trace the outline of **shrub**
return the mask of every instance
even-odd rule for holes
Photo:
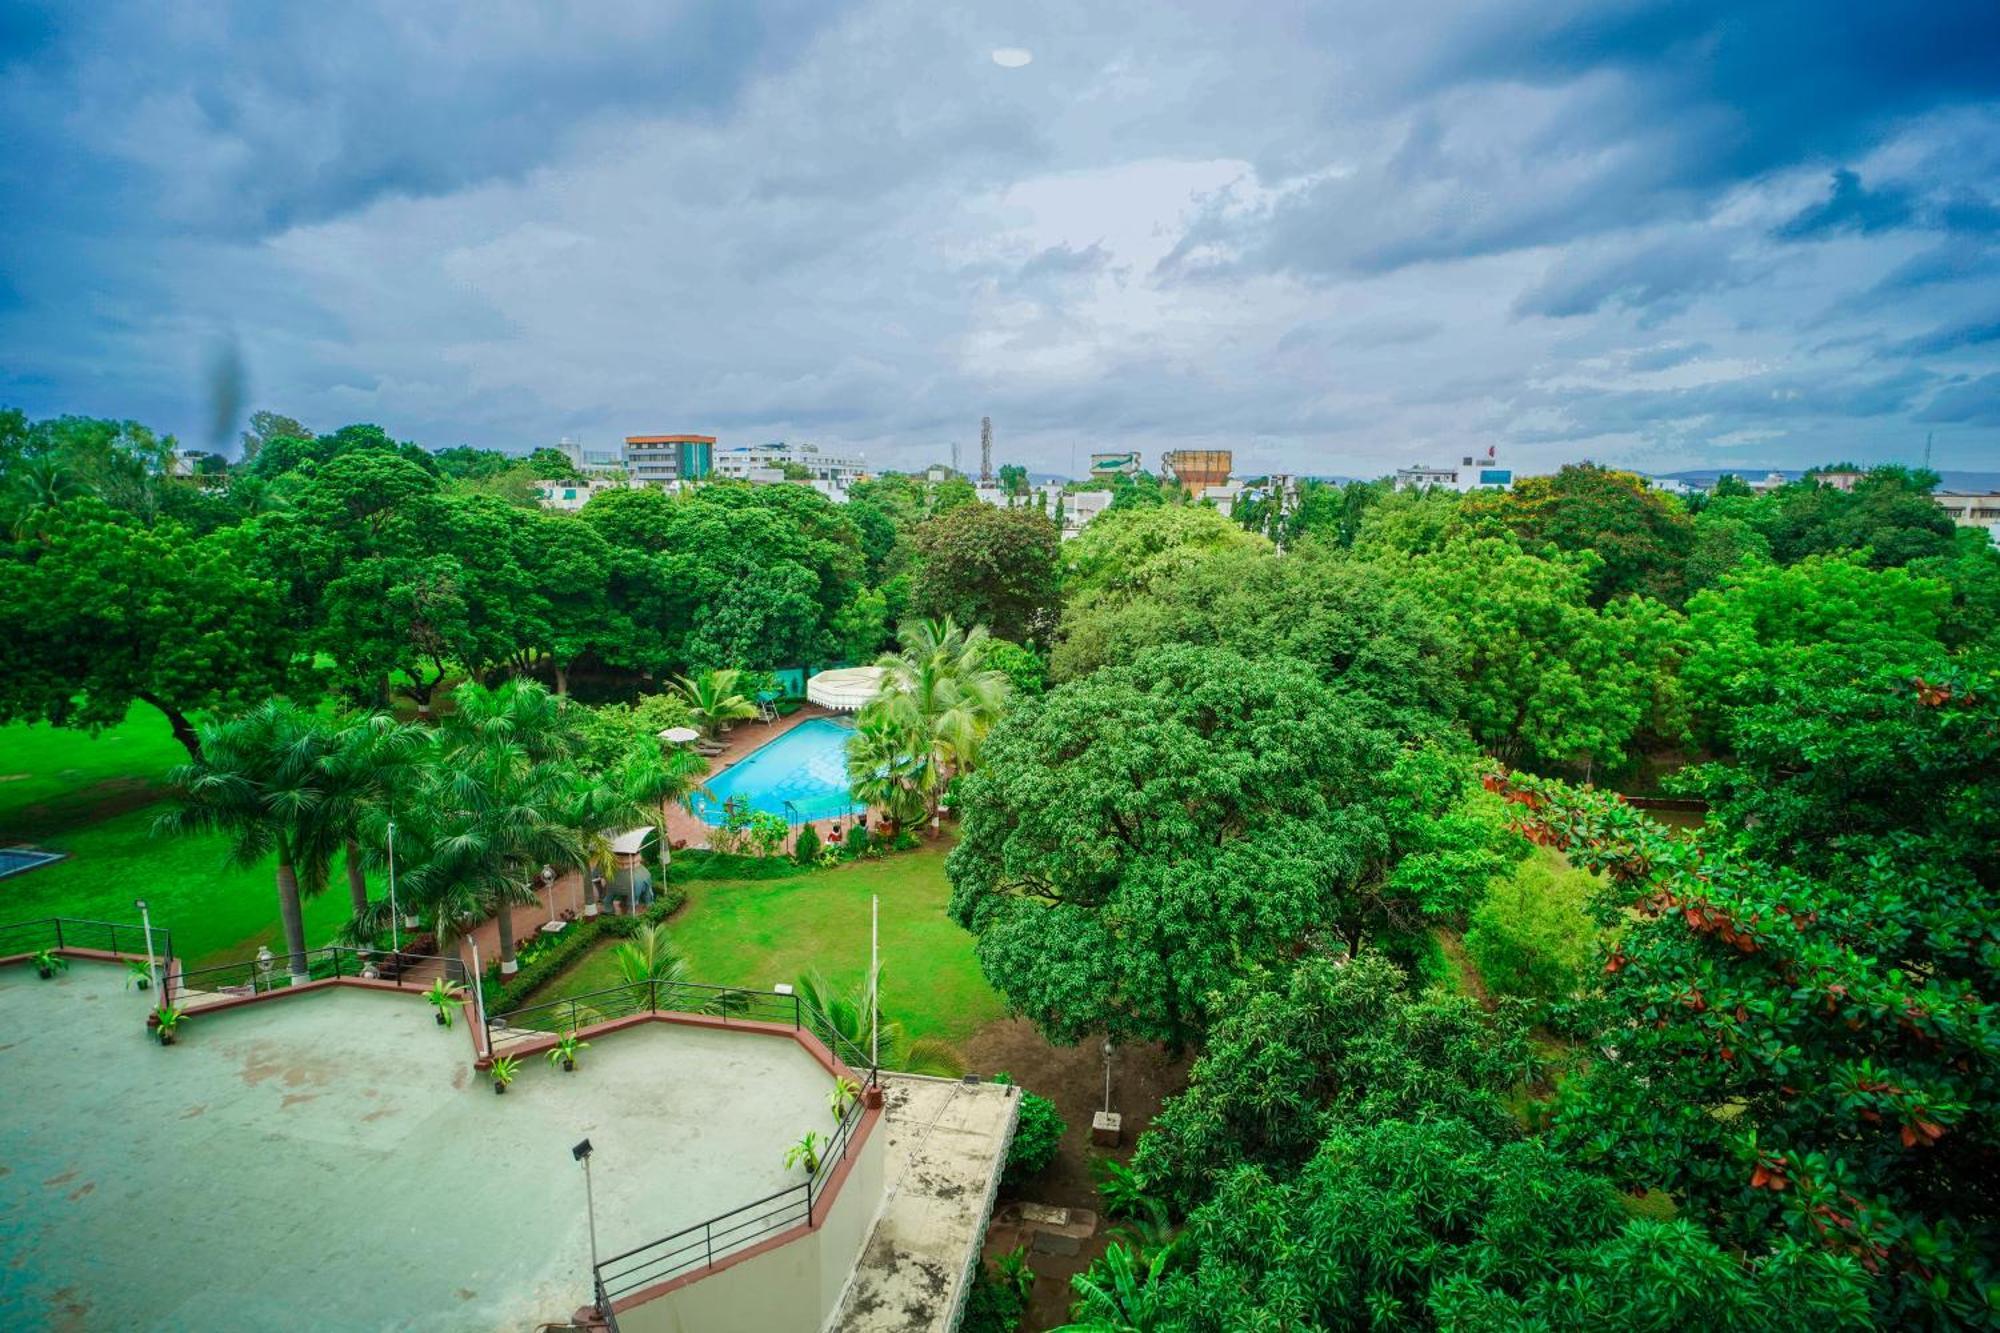
[[[1016,1333],[1026,1313],[1028,1296],[1035,1276],[1027,1265],[1021,1247],[1017,1249],[993,1262],[975,1262],[964,1310],[958,1326],[960,1333]]]
[[[657,924],[663,922],[685,902],[685,892],[668,884],[658,888],[655,902],[638,916],[614,916],[607,914],[574,922],[544,947],[537,938],[537,947],[512,978],[502,984],[497,961],[486,969],[483,979],[483,998],[486,1014],[495,1014],[518,1008],[531,999],[534,992],[557,978],[601,939],[634,936],[642,924]],[[525,956],[517,950],[517,962]]]
[[[1569,1000],[1584,986],[1596,949],[1596,927],[1587,907],[1598,882],[1589,872],[1573,869],[1555,853],[1543,851],[1490,883],[1486,898],[1474,911],[1463,943],[1489,988],[1499,994],[1523,997],[1546,1005]]]
[[[850,858],[858,858],[868,851],[870,844],[870,835],[867,827],[856,824],[848,834],[846,842],[846,855]]]
[[[821,844],[818,836],[812,825],[806,824],[800,830],[793,845],[793,859],[801,866],[811,867],[817,863]]]
[[[1047,1167],[1057,1154],[1062,1137],[1067,1127],[1052,1101],[1023,1088],[1017,1127],[1003,1171],[1002,1184],[1009,1188],[1015,1188]],[[1007,1085],[1016,1083],[1011,1074],[1003,1072],[996,1075],[995,1082]]]

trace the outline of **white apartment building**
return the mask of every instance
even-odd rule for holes
[[[775,442],[716,451],[713,460],[713,475],[727,479],[760,480],[755,474],[765,470],[777,470],[780,475],[787,464],[805,468],[811,480],[833,482],[843,489],[867,477],[867,467],[863,456],[825,450],[816,445]]]
[[[1400,490],[1431,488],[1448,489],[1463,493],[1475,490],[1510,489],[1513,479],[1511,470],[1497,464],[1497,446],[1489,446],[1484,460],[1470,455],[1462,456],[1460,464],[1454,467],[1431,467],[1416,465],[1396,470],[1393,488]]]

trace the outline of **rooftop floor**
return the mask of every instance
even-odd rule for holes
[[[842,1333],[949,1333],[963,1297],[961,1287],[983,1243],[999,1168],[1010,1146],[1018,1116],[1018,1088],[894,1074],[884,1076],[885,1200],[832,1327]]]
[[[155,1329],[522,1329],[564,1317],[589,1297],[584,1184],[568,1148],[591,1138],[600,1250],[608,1256],[798,1182],[782,1153],[806,1128],[826,1130],[829,1076],[801,1047],[780,1038],[654,1023],[604,1036],[567,1075],[534,1058],[505,1097],[470,1067],[470,1042],[461,1025],[445,1033],[417,997],[336,987],[188,1019],[172,1049],[150,1041],[142,1028],[150,997],[123,989],[123,968],[82,962],[46,983],[27,966],[0,967],[0,1328]]]

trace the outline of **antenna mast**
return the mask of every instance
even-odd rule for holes
[[[990,486],[994,480],[992,468],[992,425],[990,416],[983,416],[981,423],[981,484]]]

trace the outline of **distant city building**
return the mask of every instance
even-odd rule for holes
[[[1667,494],[1684,497],[1700,493],[1703,489],[1682,479],[1660,477],[1642,476],[1647,488]]]
[[[1497,446],[1489,446],[1484,460],[1468,455],[1463,457],[1457,467],[1431,467],[1415,465],[1397,470],[1393,483],[1396,490],[1433,488],[1454,490],[1463,493],[1476,490],[1511,489],[1513,478],[1512,471],[1497,464]]]
[[[1185,486],[1194,499],[1200,500],[1210,488],[1225,485],[1230,479],[1233,466],[1233,452],[1229,450],[1174,450],[1163,453],[1161,461],[1164,474]]]
[[[1117,452],[1091,453],[1090,458],[1090,474],[1093,480],[1101,480],[1120,475],[1132,476],[1141,471],[1141,459],[1138,451],[1121,451]]]
[[[1203,499],[1214,504],[1219,511],[1226,516],[1232,515],[1235,505],[1244,493],[1245,488],[1241,482],[1230,481],[1219,485],[1209,487],[1202,496]]]
[[[586,473],[619,471],[625,469],[625,457],[621,450],[593,450],[568,437],[562,437],[555,446],[578,470]]]
[[[689,434],[665,434],[659,435],[625,437],[623,454],[624,466],[633,480],[647,485],[667,486],[684,481],[702,480],[715,471],[715,437]]]
[[[605,478],[593,478],[580,481],[552,480],[538,480],[534,484],[539,502],[543,508],[569,512],[580,510],[591,498],[608,490],[627,489],[646,483]]]
[[[805,470],[810,480],[836,483],[842,490],[867,476],[866,460],[859,454],[844,454],[823,450],[818,445],[777,442],[729,448],[714,455],[714,472],[718,477],[753,481],[763,479],[752,474],[774,469],[782,476],[788,465]]]
[[[1111,490],[1099,490],[1060,494],[1062,538],[1067,540],[1073,537],[1110,507],[1114,497]],[[1052,499],[1049,511],[1054,518],[1057,504]]]
[[[1849,469],[1830,469],[1810,472],[1806,474],[1806,479],[1845,492],[1851,492],[1855,484],[1867,475],[1864,471]]]
[[[1940,491],[1934,493],[1934,498],[1956,525],[1984,528],[1996,544],[2000,544],[2000,492],[1970,492]]]

